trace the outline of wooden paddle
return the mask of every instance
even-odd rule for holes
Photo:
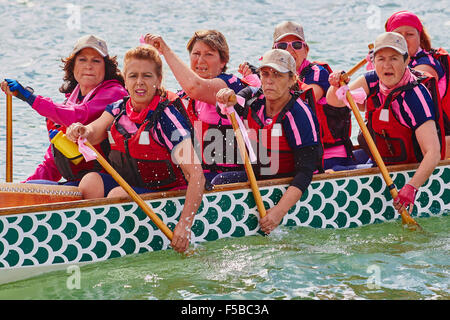
[[[392,180],[381,156],[372,138],[355,102],[354,101],[350,91],[346,91],[346,98],[349,103],[357,121],[360,127],[364,137],[368,145],[374,159],[381,172],[384,179],[388,187],[390,192],[393,199],[396,199],[398,195],[398,192]],[[416,230],[417,229],[422,230],[421,226],[413,219],[404,207],[400,212],[402,219],[402,224],[407,226],[410,229]],[[340,84],[342,86],[346,84],[344,80],[354,73],[357,69],[365,64],[363,60],[354,67],[347,73],[347,77],[341,77]]]
[[[13,159],[12,154],[13,154],[12,150],[13,146],[12,141],[12,96],[8,94],[6,96],[6,178],[6,182],[12,182],[13,180],[13,176],[12,163]]]
[[[119,174],[107,161],[87,140],[85,143],[85,145],[92,149],[97,155],[97,160],[102,166],[115,180],[133,199],[139,206],[147,215],[167,237],[171,241],[173,237],[173,233],[164,223],[153,211],[148,205],[131,187]]]
[[[259,189],[253,169],[248,155],[243,137],[235,116],[235,112],[229,114],[232,125],[236,138],[241,156],[244,161],[244,165],[247,176],[249,180],[253,195],[261,218],[265,217],[266,211]],[[236,104],[237,100],[235,95],[231,95],[228,101]]]

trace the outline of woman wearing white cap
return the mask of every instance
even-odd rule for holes
[[[87,35],[78,39],[69,57],[61,60],[64,64],[63,68],[65,72],[63,85],[59,89],[61,93],[65,94],[66,100],[62,103],[56,103],[49,98],[34,94],[31,88],[24,88],[17,80],[7,79],[0,85],[3,91],[13,95],[26,102],[41,115],[47,118],[47,127],[49,131],[55,129],[65,132],[66,128],[73,123],[78,122],[87,124],[98,118],[103,112],[107,105],[127,95],[124,85],[124,81],[117,64],[116,57],[109,57],[107,46],[105,41],[93,35]],[[83,175],[88,172],[101,170],[101,166],[95,161],[87,162],[83,161],[77,165],[73,164],[56,149],[50,145],[44,157],[44,161],[40,164],[32,175],[24,181],[28,182],[53,183],[57,182],[63,177],[71,184],[77,184]],[[98,144],[96,148],[103,153],[102,148]]]
[[[424,84],[432,78],[422,77],[408,67],[409,58],[407,44],[402,35],[394,32],[386,32],[376,38],[374,50],[374,61],[375,70],[369,71],[349,85],[350,89],[361,88],[365,91],[367,98],[364,104],[357,104],[360,110],[365,111],[369,130],[382,157],[386,164],[395,164],[421,162],[414,175],[400,191],[394,205],[397,210],[401,210],[403,206],[412,212],[417,191],[426,181],[445,152],[444,142],[442,116],[437,105],[438,93],[436,89],[429,91]],[[332,105],[344,107],[345,103],[338,99],[336,94],[340,83],[341,72],[336,72],[331,74],[329,79],[331,86],[327,93],[327,99]]]
[[[299,200],[311,181],[313,174],[321,164],[322,150],[318,122],[310,107],[290,89],[296,85],[297,79],[295,61],[287,51],[278,49],[272,49],[264,54],[259,70],[261,79],[262,96],[259,92],[245,102],[245,108],[239,108],[236,104],[236,109],[248,122],[250,139],[256,142],[258,146],[257,162],[254,166],[255,174],[258,179],[265,179],[288,176],[295,176],[286,192],[275,206],[267,211],[267,215],[260,220],[261,229],[268,234],[276,228],[290,208]],[[222,89],[217,94],[217,103],[231,105],[228,99],[236,93],[229,89]]]
[[[349,110],[328,105],[325,96],[329,86],[328,78],[331,70],[327,63],[308,60],[309,47],[305,39],[304,31],[301,24],[291,21],[283,21],[275,27],[273,35],[273,48],[286,50],[294,57],[296,65],[296,71],[299,77],[298,85],[300,90],[306,91],[311,88],[314,94],[315,105],[314,110],[318,119],[321,129],[321,140],[324,146],[324,160],[323,169],[329,169],[340,170],[355,166],[357,163],[352,151],[353,147],[350,137],[351,135],[351,114]],[[240,69],[244,75],[249,72],[248,66],[242,64]]]

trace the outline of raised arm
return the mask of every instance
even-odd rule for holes
[[[164,57],[172,72],[184,91],[187,93],[190,98],[200,100],[214,105],[216,101],[216,93],[221,89],[227,87],[226,82],[218,78],[207,79],[203,78],[198,75],[185,63],[178,57],[159,35],[147,34],[145,37],[145,42],[157,48]]]

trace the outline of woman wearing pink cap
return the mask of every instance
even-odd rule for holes
[[[400,191],[394,205],[397,210],[409,207],[409,213],[413,210],[416,193],[429,177],[439,161],[444,155],[445,149],[440,146],[445,145],[443,132],[442,115],[437,104],[439,98],[436,87],[434,92],[430,92],[424,84],[428,81],[432,81],[433,77],[422,77],[408,67],[409,60],[407,43],[401,34],[393,32],[386,32],[377,37],[374,49],[374,62],[375,70],[369,71],[349,85],[349,90],[358,89],[364,98],[358,104],[359,109],[366,112],[367,126],[383,159],[386,164],[414,163],[421,162],[414,175]],[[327,93],[327,100],[335,106],[345,107],[347,103],[344,98],[347,87],[340,88],[341,72],[335,72],[330,75],[329,81],[331,86]],[[365,149],[369,155],[371,150]]]
[[[9,93],[26,102],[42,116],[46,117],[48,131],[55,129],[65,132],[68,126],[75,122],[87,124],[98,118],[102,113],[107,105],[127,95],[124,85],[124,81],[119,69],[116,57],[109,57],[107,46],[105,41],[93,35],[87,35],[79,38],[68,58],[62,59],[64,73],[64,82],[59,91],[65,95],[66,99],[63,103],[54,102],[49,98],[34,94],[31,88],[24,88],[17,80],[7,79],[1,84],[2,91]],[[63,176],[71,184],[76,185],[84,174],[88,172],[101,170],[101,166],[95,161],[87,162],[83,160],[80,164],[75,165],[56,149],[50,145],[44,157],[44,161],[40,164],[32,175],[26,179],[26,182],[41,183],[57,183]],[[107,148],[103,151],[100,144],[95,146],[102,153],[107,152]]]
[[[436,79],[441,99],[441,103],[444,115],[444,121],[447,149],[447,153],[446,157],[450,157],[450,94],[449,90],[450,74],[450,57],[447,51],[442,48],[436,49],[432,48],[431,43],[431,39],[425,28],[418,17],[414,14],[408,11],[400,11],[393,14],[386,22],[385,27],[386,31],[400,33],[405,39],[408,45],[408,53],[410,57],[409,67],[427,73]]]

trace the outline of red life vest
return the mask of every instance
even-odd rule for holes
[[[55,164],[58,170],[63,177],[68,181],[76,181],[80,180],[86,174],[90,172],[99,172],[104,170],[97,160],[94,160],[87,162],[83,159],[81,162],[76,165],[74,164],[67,158],[56,148],[52,144],[51,146]],[[104,157],[108,155],[110,150],[109,144],[106,139],[100,143],[94,146],[99,153]],[[48,133],[51,130],[56,129],[65,133],[67,128],[54,122],[47,118],[46,120]]]
[[[246,117],[248,122],[249,132],[249,137],[253,145],[258,145],[257,163],[254,165],[256,177],[272,176],[276,175],[277,177],[292,176],[295,172],[294,158],[292,149],[289,145],[282,123],[287,112],[298,103],[296,99],[301,99],[300,92],[295,92],[292,98],[279,114],[274,117],[270,123],[262,123],[255,109],[265,108],[261,101],[261,91],[258,91],[253,98],[248,101],[247,105],[249,105],[248,112]],[[278,158],[278,163],[274,165],[273,160]],[[261,173],[264,168],[264,174]],[[251,106],[255,104],[253,108]]]
[[[193,143],[197,154],[201,155],[203,169],[205,170],[221,172],[238,170],[241,166],[237,164],[238,155],[237,144],[235,138],[233,129],[231,125],[217,124],[210,124],[200,120],[197,112],[195,108],[195,100],[190,98],[185,94],[181,95],[181,99],[194,132],[195,141]],[[216,131],[223,139],[222,150],[213,149],[214,154],[207,154],[213,159],[208,159],[205,155],[205,150],[211,149],[210,145],[217,142],[212,136],[213,131],[208,130],[218,130]],[[233,163],[225,163],[229,158],[233,160]],[[225,162],[217,162],[216,159],[223,159]],[[232,139],[232,142],[227,141],[227,138]],[[232,153],[232,157],[226,156]]]
[[[446,85],[445,91],[441,99],[441,104],[443,112],[444,122],[444,126],[446,130],[446,135],[450,135],[450,87],[449,89],[450,83],[450,56],[448,52],[442,48],[437,49],[432,49],[431,52],[436,59],[440,62],[445,72],[446,81],[445,85]]]
[[[319,103],[320,100],[315,102],[315,111],[320,127],[321,139],[324,148],[329,148],[342,145],[346,148],[347,154],[349,157],[353,157],[352,149],[354,148],[350,138],[352,133],[351,130],[351,112],[349,108],[338,108],[327,104]],[[332,70],[328,64],[323,62],[313,61],[300,72],[298,84],[300,89],[305,91],[312,88],[311,86],[303,82],[305,74],[309,73],[311,69],[314,65],[319,65],[326,69],[331,74]]]
[[[400,123],[396,115],[392,110],[392,103],[397,96],[403,91],[410,90],[421,84],[425,85],[430,91],[435,107],[435,112],[437,120],[435,122],[441,146],[441,159],[445,158],[445,141],[442,112],[439,96],[436,85],[436,80],[432,77],[420,77],[415,81],[392,91],[386,99],[384,105],[381,105],[378,95],[377,89],[367,98],[366,112],[368,119],[367,126],[370,132],[380,154],[386,164],[397,164],[414,163],[422,161],[423,155],[418,144],[414,131]],[[380,117],[382,112],[386,112],[391,120],[387,121],[383,121]],[[360,143],[369,155],[370,151],[365,143]]]
[[[108,129],[108,134],[111,150],[109,157],[111,164],[125,180],[133,186],[145,188],[159,191],[168,190],[178,187],[186,186],[187,184],[180,167],[172,162],[170,151],[153,139],[151,132],[161,114],[168,105],[172,103],[169,99],[161,100],[155,108],[151,117],[143,122],[137,132],[133,133],[128,132],[119,122],[121,117],[127,117],[126,110],[126,103],[128,96],[121,101],[117,102],[117,107],[121,109]]]

